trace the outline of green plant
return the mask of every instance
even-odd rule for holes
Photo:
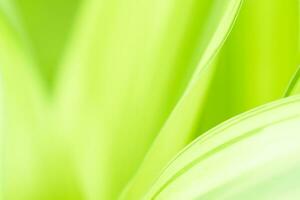
[[[267,199],[271,198],[296,199],[300,196],[298,171],[300,161],[297,155],[300,150],[300,99],[297,95],[300,90],[299,72],[295,72],[299,63],[299,1],[265,0],[82,0],[49,1],[33,0],[0,0],[1,150],[1,198],[7,200],[55,200],[142,199]]]

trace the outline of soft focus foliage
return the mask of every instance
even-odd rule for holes
[[[1,112],[0,199],[11,200],[27,200],[174,199],[299,199],[300,137],[300,99],[297,95],[300,91],[299,45],[300,7],[297,0],[85,0],[0,0],[0,92]]]

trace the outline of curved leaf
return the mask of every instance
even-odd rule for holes
[[[201,134],[220,123],[238,114],[246,111],[260,105],[282,98],[284,92],[290,79],[299,64],[299,1],[297,0],[286,1],[278,0],[245,0],[235,24],[229,36],[220,52],[216,63],[217,67],[212,78],[212,83],[208,91],[200,126],[198,134]]]
[[[292,78],[286,91],[284,96],[286,97],[289,96],[293,95],[298,94],[300,93],[300,69],[299,67],[295,74]]]
[[[224,123],[209,131],[186,148],[170,163],[145,197],[145,199],[221,199],[251,199],[255,194],[255,199],[273,198],[279,196],[299,194],[296,189],[299,182],[299,174],[294,171],[300,167],[299,153],[300,149],[298,131],[300,127],[300,97],[296,96],[266,105],[236,117]],[[290,179],[289,185],[290,189],[286,190],[285,182]],[[260,184],[264,184],[261,190],[258,188]]]
[[[229,5],[233,2],[187,0],[187,1],[174,0],[160,1],[162,0],[136,2],[136,0],[115,0],[109,1],[101,0],[99,1],[86,1],[80,13],[73,36],[63,63],[60,67],[59,80],[56,89],[54,109],[58,117],[58,128],[75,158],[79,176],[81,177],[84,187],[88,188],[87,193],[97,198],[114,198],[136,171],[149,147],[177,102],[184,92],[198,63],[200,56],[204,56],[202,65],[206,64],[215,50],[214,46],[207,47],[219,21],[224,13],[225,5]],[[219,28],[219,32],[229,29],[228,24],[224,23]],[[224,37],[219,37],[215,43],[223,42]],[[94,176],[90,176],[85,171],[93,172]]]
[[[213,19],[208,26],[211,27],[215,27],[215,29],[210,29],[208,41],[207,47],[202,56],[193,77],[190,82],[185,92],[168,118],[155,140],[147,154],[141,166],[133,179],[129,184],[122,195],[122,198],[126,199],[139,199],[147,188],[153,181],[156,178],[163,167],[173,156],[191,140],[198,122],[197,120],[201,112],[203,100],[205,96],[207,87],[210,82],[210,73],[212,73],[214,69],[213,67],[209,67],[212,63],[218,51],[229,33],[242,1],[234,0],[232,1],[216,1],[216,10],[213,10]]]

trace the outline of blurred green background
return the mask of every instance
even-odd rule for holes
[[[2,106],[3,165],[2,194],[5,200],[37,200],[116,199],[126,187],[130,187],[130,180],[137,186],[136,193],[144,192],[160,171],[176,153],[197,137],[218,124],[236,115],[263,104],[282,98],[299,63],[299,0],[244,0],[238,14],[239,0],[88,0],[0,0],[0,63]],[[169,136],[156,148],[155,141],[160,142],[159,135],[164,133]],[[150,170],[148,174],[136,175],[144,167]],[[215,52],[209,53],[209,47],[216,43]],[[201,86],[193,90],[194,79]],[[225,30],[215,37],[220,27]],[[154,159],[147,162],[147,155]],[[209,62],[203,62],[209,56]]]

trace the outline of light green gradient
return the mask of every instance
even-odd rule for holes
[[[288,1],[276,0],[77,0],[51,0],[0,0],[0,109],[1,113],[0,200],[38,200],[189,199],[266,199],[287,196],[292,199],[299,195],[297,191],[299,162],[299,119],[300,115],[299,94],[299,16],[299,2],[295,0]],[[261,105],[258,109],[247,111]],[[275,100],[279,102],[265,104]]]

